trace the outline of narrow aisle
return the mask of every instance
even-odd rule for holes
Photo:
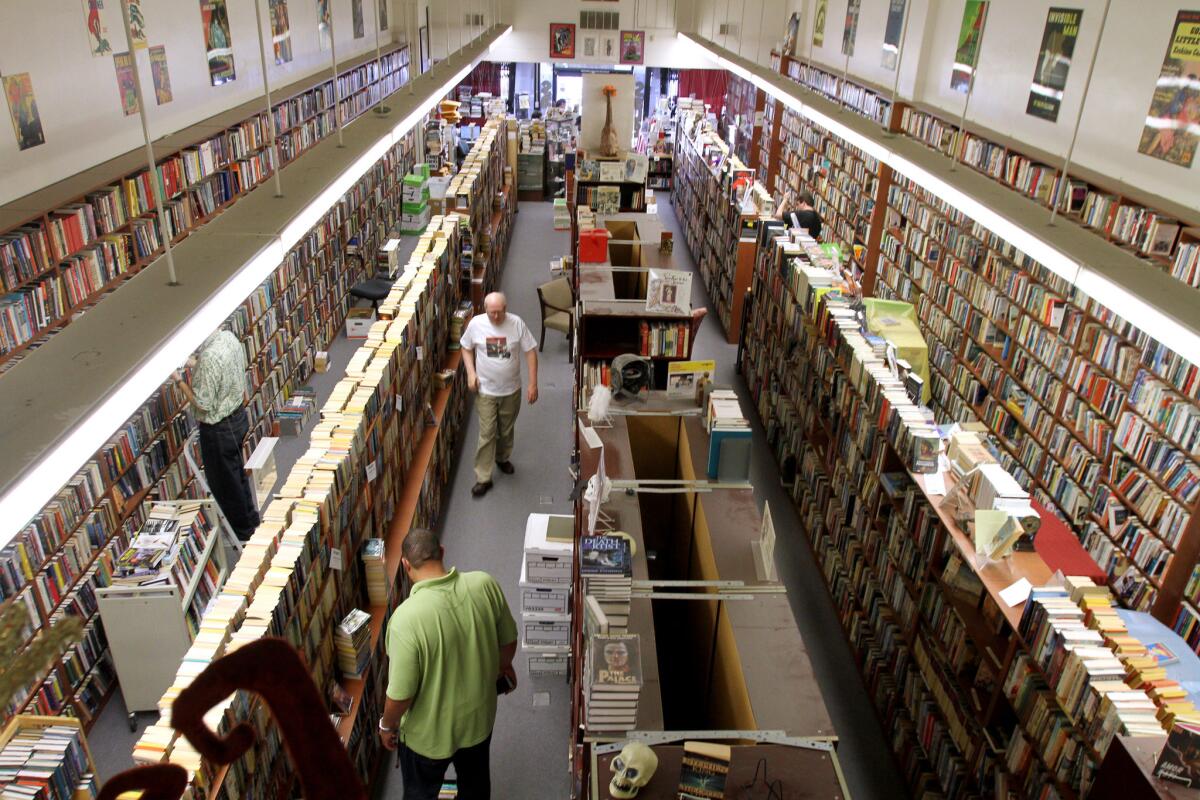
[[[545,351],[539,354],[539,401],[531,407],[524,401],[517,424],[512,476],[495,471],[494,488],[480,499],[470,496],[474,478],[472,465],[479,424],[471,411],[446,495],[446,503],[439,526],[448,564],[463,570],[485,570],[502,585],[515,618],[521,614],[518,584],[526,519],[529,513],[571,513],[569,468],[573,371],[564,334],[547,330]],[[498,799],[557,800],[569,796],[568,747],[570,700],[565,675],[529,679],[524,653],[517,652],[518,689],[501,698],[491,746],[492,797]],[[521,317],[537,338],[540,328],[540,312],[536,287],[549,279],[549,261],[567,251],[568,233],[553,230],[551,202],[528,202],[519,204],[512,241],[501,275],[501,289],[507,294],[509,311]],[[402,798],[400,773],[388,762],[382,770],[375,797]]]

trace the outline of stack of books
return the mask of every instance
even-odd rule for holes
[[[366,579],[366,585],[369,604],[373,606],[386,606],[390,608],[390,595],[385,568],[385,543],[383,539],[374,538],[369,540],[363,545],[362,558]]]
[[[294,394],[279,408],[278,415],[280,430],[283,435],[298,435],[303,432],[316,410],[315,390],[308,386],[304,386],[295,390]]]
[[[365,674],[371,661],[371,651],[370,614],[360,609],[352,609],[335,629],[335,644],[339,669],[345,677],[361,679]]]
[[[613,535],[583,536],[580,541],[580,573],[588,605],[600,629],[614,634],[627,631],[630,609],[632,581],[632,554],[629,538]]]
[[[629,730],[636,727],[638,701],[642,684],[642,675],[639,635],[597,635],[590,637],[585,668],[586,689],[585,694],[586,728],[590,731],[604,730],[615,731]]]
[[[82,730],[78,726],[58,725],[47,727],[31,727],[19,730],[0,752],[0,797],[16,800],[84,800],[98,796],[98,789],[85,748]]]
[[[469,300],[464,302],[454,311],[450,323],[449,343],[447,347],[451,350],[456,350],[461,349],[460,342],[463,332],[473,315],[473,306]]]
[[[553,226],[555,230],[569,230],[571,223],[569,207],[565,198],[556,198],[553,202]]]
[[[174,581],[182,594],[186,590],[197,567],[204,567],[200,562],[215,526],[215,518],[198,502],[173,505],[159,504],[154,505],[139,532],[118,559],[113,574],[113,585],[136,586],[168,585]]]

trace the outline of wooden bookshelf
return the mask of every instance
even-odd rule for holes
[[[197,230],[273,174],[266,125],[275,125],[282,168],[335,130],[335,112],[343,126],[408,81],[408,51],[405,45],[383,54],[378,62],[373,53],[340,66],[336,82],[330,69],[279,90],[270,115],[254,100],[154,142],[157,177],[148,175],[143,150],[135,150],[0,207],[0,285],[8,295],[0,306],[0,373],[152,262],[163,253],[151,182],[156,179],[162,186],[173,245]],[[67,213],[70,234],[54,235],[58,221]]]

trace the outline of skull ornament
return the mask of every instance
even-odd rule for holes
[[[640,742],[628,742],[610,765],[614,773],[609,786],[609,791],[612,797],[618,800],[628,800],[636,797],[641,787],[645,786],[650,780],[658,766],[658,758],[651,748]]]

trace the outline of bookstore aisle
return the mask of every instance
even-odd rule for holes
[[[514,615],[520,614],[518,583],[526,520],[529,513],[571,514],[569,466],[572,371],[564,335],[547,330],[545,351],[539,354],[539,401],[531,407],[525,403],[518,417],[512,476],[494,472],[494,488],[480,499],[469,494],[474,481],[472,461],[479,426],[471,413],[446,494],[447,500],[438,529],[446,550],[447,564],[462,570],[486,570],[501,584]],[[517,651],[518,690],[501,698],[491,746],[492,796],[496,800],[558,800],[569,795],[568,755],[570,698],[565,676],[544,676],[530,681],[523,652]],[[537,337],[541,321],[536,286],[549,280],[549,261],[567,251],[568,233],[552,229],[552,203],[526,202],[519,205],[509,251],[501,275],[501,288],[507,296],[509,311],[521,317]],[[402,798],[402,781],[390,758],[376,784],[375,798]]]

